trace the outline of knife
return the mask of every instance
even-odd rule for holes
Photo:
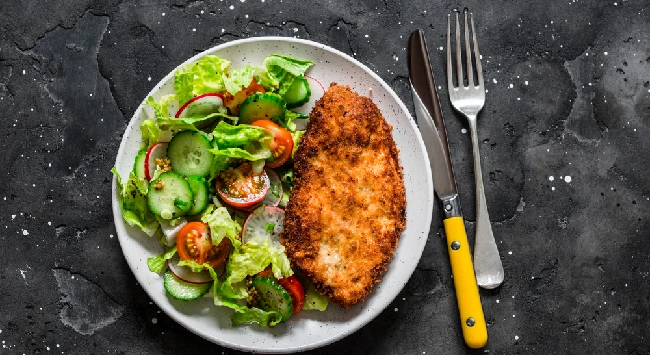
[[[486,344],[488,335],[467,238],[449,152],[445,128],[423,31],[418,29],[411,34],[408,43],[408,69],[417,121],[428,155],[433,177],[434,189],[441,203],[443,220],[460,318],[463,335],[466,344],[471,348],[481,348]]]

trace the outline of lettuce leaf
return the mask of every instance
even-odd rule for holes
[[[224,76],[227,72],[232,62],[213,55],[206,55],[195,63],[186,65],[175,73],[174,88],[177,93],[179,103],[184,103],[196,96],[207,93],[214,92],[219,92],[225,90]]]
[[[286,110],[285,113],[284,117],[278,124],[284,128],[286,128],[290,131],[296,131],[296,125],[294,121],[297,118],[302,119],[309,118],[309,116],[289,110]],[[301,132],[303,131],[299,131],[297,132]]]
[[[245,159],[250,161],[254,161],[269,158],[272,154],[266,142],[272,138],[272,134],[263,128],[247,125],[242,125],[234,126],[222,121],[217,124],[212,134],[215,147],[209,151],[214,154],[215,158],[211,171],[210,177],[214,178],[223,170],[231,166],[240,159]]]
[[[243,147],[254,142],[266,142],[272,138],[272,134],[264,128],[247,125],[241,125],[235,126],[224,122],[220,122],[213,131],[213,136],[214,142],[219,149],[238,147]]]
[[[319,293],[315,288],[311,282],[308,282],[307,289],[305,295],[305,302],[302,310],[312,310],[325,311],[328,305],[329,301],[327,297]]]
[[[151,272],[158,273],[162,272],[167,260],[171,259],[175,255],[177,251],[177,247],[173,246],[167,250],[163,253],[147,259],[147,264]]]
[[[205,223],[209,226],[213,245],[219,245],[225,237],[229,239],[236,250],[240,247],[241,243],[238,238],[242,228],[238,223],[233,220],[225,207],[216,207],[212,204],[210,204],[201,216],[201,221]]]
[[[263,63],[267,69],[268,77],[260,77],[261,82],[271,86],[276,90],[279,95],[284,95],[293,82],[296,76],[304,75],[305,73],[314,63],[310,61],[293,58],[288,56],[276,55],[266,57]]]
[[[294,146],[293,148],[291,157],[293,158],[298,147],[301,141],[303,134],[304,136],[305,131],[290,131],[290,133],[294,142]]]
[[[274,54],[265,58],[263,62],[264,66],[267,68],[270,74],[273,74],[274,71],[281,69],[295,76],[304,75],[309,68],[314,65],[314,62],[307,60],[303,60],[295,58],[288,56]]]
[[[230,94],[234,95],[241,91],[243,87],[248,87],[251,83],[258,68],[248,65],[243,66],[245,67],[237,68],[233,68],[229,70],[227,77],[225,73],[222,76],[225,88]]]
[[[153,119],[147,119],[141,123],[140,127],[143,141],[142,149],[147,149],[153,145],[159,142],[169,142],[172,137],[172,132],[167,130],[162,130],[158,125]]]
[[[171,94],[162,96],[158,102],[151,96],[148,97],[145,103],[148,107],[149,106],[154,109],[154,114],[156,118],[165,117],[170,116],[169,109],[170,106],[173,101],[177,100],[177,95]]]
[[[177,118],[173,117],[161,117],[157,119],[157,124],[160,129],[173,131],[190,130],[197,131],[211,125],[218,120],[230,120],[234,125],[238,121],[238,117],[229,115],[226,113],[216,112],[218,113],[213,113],[203,116],[186,116]]]
[[[220,288],[217,274],[213,268],[208,264],[199,264],[194,261],[186,260],[181,260],[178,265],[190,267],[193,271],[198,272],[207,269],[213,279],[214,301],[215,305],[227,307],[236,310],[232,317],[232,321],[234,326],[253,323],[257,323],[261,326],[275,326],[281,321],[281,317],[279,313],[274,311],[265,311],[254,307],[250,308],[244,305],[238,303],[237,298],[227,297],[223,297],[223,292],[219,292]],[[248,297],[246,293],[242,298]]]
[[[110,171],[116,176],[117,182],[118,194],[118,198],[124,221],[131,226],[137,226],[149,236],[153,236],[159,227],[158,221],[148,208],[147,199],[147,189],[145,181],[137,179],[133,172],[130,171],[129,180],[123,183],[121,178],[115,166]]]
[[[269,238],[260,238],[256,237],[242,245],[239,249],[234,251],[229,258],[228,267],[229,272],[228,280],[231,284],[243,281],[247,276],[256,274],[264,270],[271,263],[273,274],[276,278],[290,277],[293,273],[289,261],[286,255],[284,246],[276,242],[272,242]]]
[[[257,323],[261,326],[270,326],[272,327],[278,324],[282,319],[279,313],[275,311],[265,311],[255,307],[253,308],[246,308],[241,312],[234,313],[232,317],[232,322],[234,326],[253,323]]]

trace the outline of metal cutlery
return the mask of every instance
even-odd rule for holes
[[[424,35],[420,29],[411,34],[408,43],[408,59],[409,75],[418,124],[429,158],[435,191],[441,203],[443,221],[456,294],[463,336],[467,345],[472,348],[481,348],[486,344],[488,335],[480,298],[473,267],[469,246],[462,215],[447,143],[446,133]]]
[[[477,129],[477,116],[485,104],[485,90],[480,55],[474,23],[474,16],[470,13],[473,38],[474,55],[476,64],[477,82],[475,86],[468,26],[468,12],[464,11],[465,22],[464,27],[465,40],[466,74],[468,85],[464,85],[463,65],[461,56],[460,29],[458,12],[456,12],[456,33],[455,37],[456,71],[457,86],[454,86],[451,47],[451,16],[448,14],[447,39],[447,81],[449,96],[453,107],[467,118],[470,128],[473,150],[475,183],[476,187],[476,221],[474,255],[474,267],[478,285],[483,288],[490,289],[496,288],[503,282],[504,272],[498,249],[493,234],[488,213],[482,176]]]

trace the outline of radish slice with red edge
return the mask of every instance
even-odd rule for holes
[[[273,170],[268,168],[263,170],[265,170],[270,181],[270,188],[261,203],[268,206],[277,206],[280,202],[282,198],[283,194],[283,189],[281,181],[279,175]]]
[[[168,266],[171,272],[178,278],[188,283],[201,284],[212,282],[213,280],[208,270],[203,270],[199,272],[193,272],[190,267],[184,266],[180,266],[177,264],[181,261],[180,256],[176,255],[169,260],[168,261]],[[224,264],[214,269],[218,277],[223,273],[224,269]]]
[[[188,116],[204,116],[213,113],[217,113],[219,108],[223,106],[223,95],[216,93],[208,93],[193,98],[183,105],[176,113],[175,118],[178,118]]]
[[[275,243],[279,243],[279,234],[284,231],[283,223],[285,215],[285,211],[281,208],[273,206],[261,206],[251,213],[246,220],[243,226],[242,235],[242,242],[245,243],[253,239],[260,238],[270,238],[271,242]]]
[[[157,163],[156,165],[155,159],[161,159],[167,157],[167,149],[168,143],[160,142],[162,143],[157,143],[150,147],[147,153],[145,161],[145,172],[147,180],[151,181],[154,174],[157,168]]]
[[[315,105],[316,101],[320,99],[324,94],[325,90],[322,84],[316,79],[312,77],[305,75],[305,77],[307,80],[311,91],[311,95],[309,101],[303,105],[299,107],[294,109],[294,111],[308,115],[310,114],[312,109]],[[296,119],[295,122],[297,126],[300,126],[301,124],[306,125],[307,119]],[[301,121],[305,121],[304,123]]]

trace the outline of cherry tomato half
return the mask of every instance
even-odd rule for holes
[[[289,294],[292,300],[293,308],[292,314],[295,315],[299,313],[304,306],[305,298],[305,294],[304,287],[295,275],[280,279],[276,279],[279,285],[283,287]],[[270,267],[257,274],[258,277],[273,277],[272,271]]]
[[[237,169],[230,168],[221,172],[216,180],[216,189],[220,197],[228,204],[237,208],[245,208],[256,204],[262,201],[270,188],[270,181],[268,175],[262,170],[260,174],[255,174],[252,169],[252,163],[248,162],[241,165]]]
[[[273,156],[273,161],[267,160],[266,167],[271,168],[275,168],[280,166],[286,162],[291,156],[294,145],[293,139],[289,131],[279,126],[275,123],[269,120],[259,120],[252,123],[251,125],[263,128],[271,132],[274,138],[268,144]]]
[[[214,268],[224,264],[229,254],[231,243],[230,239],[224,238],[218,246],[214,246],[211,240],[210,233],[207,225],[201,222],[190,222],[179,231],[177,238],[177,249],[179,256],[182,260],[192,260],[199,264],[207,263]]]

